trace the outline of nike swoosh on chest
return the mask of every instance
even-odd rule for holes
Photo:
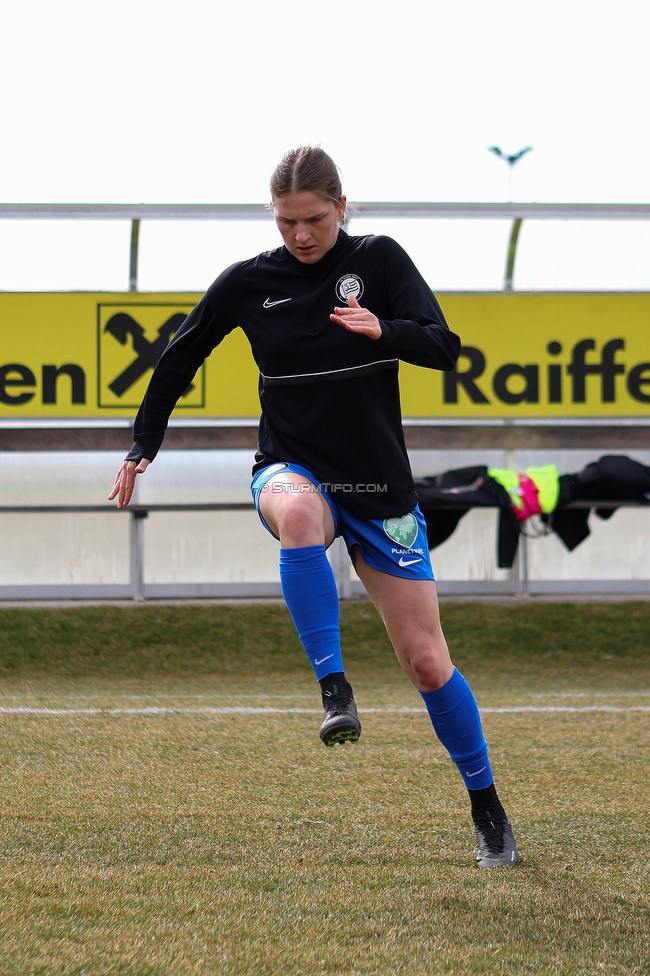
[[[262,308],[268,309],[278,305],[281,305],[287,302],[292,301],[292,297],[272,299],[268,296],[262,304]]]

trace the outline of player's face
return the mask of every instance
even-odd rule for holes
[[[338,205],[318,193],[311,191],[294,191],[273,200],[273,207],[275,219],[285,244],[290,253],[303,263],[310,264],[318,262],[334,245],[337,239],[340,221],[344,218],[346,197],[342,197]]]

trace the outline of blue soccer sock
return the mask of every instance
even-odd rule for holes
[[[494,782],[488,758],[488,747],[483,735],[479,711],[473,694],[467,682],[458,670],[454,669],[452,676],[447,683],[437,690],[421,693],[437,736],[448,751],[452,760],[456,764],[468,790],[483,790]]]
[[[340,673],[344,671],[340,647],[339,602],[333,571],[327,558],[324,544],[290,549],[280,548],[280,579],[285,600],[301,641],[319,681],[331,673]]]

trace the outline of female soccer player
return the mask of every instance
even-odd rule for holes
[[[170,413],[206,357],[237,326],[247,334],[260,374],[261,421],[251,490],[262,523],[280,541],[280,577],[286,603],[321,687],[324,715],[319,735],[326,746],[359,740],[361,729],[351,686],[345,678],[340,645],[338,595],[325,549],[342,534],[355,568],[384,623],[401,665],[423,698],[436,733],[458,767],[469,794],[479,849],[477,860],[481,867],[514,865],[519,857],[510,825],[496,793],[476,701],[465,679],[453,666],[441,627],[424,523],[417,501],[402,431],[398,383],[398,360],[440,370],[454,369],[461,340],[449,330],[435,297],[402,248],[388,236],[349,237],[340,227],[346,206],[336,165],[321,148],[303,147],[287,152],[274,171],[270,184],[273,213],[285,246],[232,266],[220,275],[182,325],[157,364],[134,424],[134,445],[119,470],[109,498],[118,497],[118,508],[129,504],[137,474],[142,474],[161,446]]]

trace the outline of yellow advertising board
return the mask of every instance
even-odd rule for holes
[[[440,294],[439,299],[451,328],[461,336],[464,349],[455,372],[446,374],[403,364],[400,368],[403,414],[412,417],[534,417],[647,416],[650,412],[650,293]],[[157,358],[200,296],[196,294],[0,293],[0,417],[114,418],[134,416]],[[244,335],[239,329],[227,337],[200,371],[177,405],[178,417],[251,417],[258,416],[257,371]]]

